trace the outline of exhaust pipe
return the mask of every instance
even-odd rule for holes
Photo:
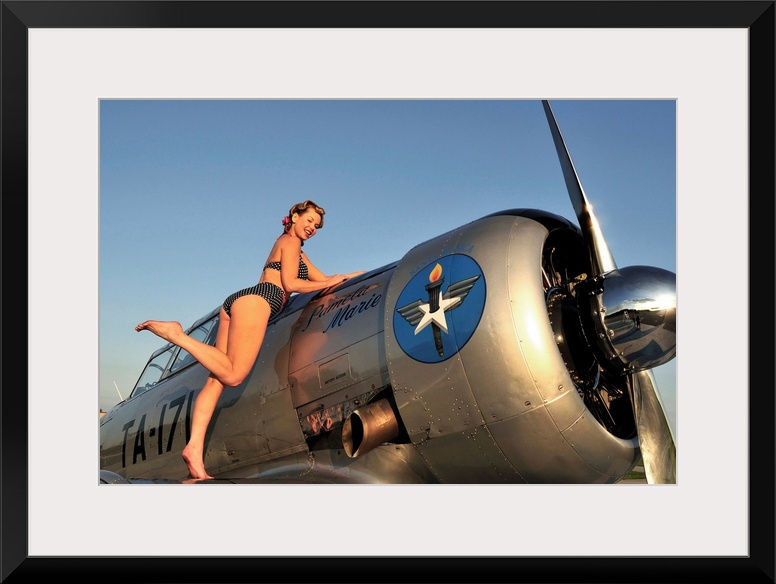
[[[385,398],[355,410],[345,421],[342,430],[342,440],[345,451],[348,457],[353,458],[363,454],[384,443],[398,436],[398,422],[390,404]]]

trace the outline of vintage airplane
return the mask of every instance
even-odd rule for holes
[[[215,479],[198,482],[269,483],[617,483],[642,461],[648,483],[675,483],[675,443],[650,369],[675,358],[676,274],[649,266],[617,267],[574,167],[548,101],[542,101],[579,227],[559,216],[534,209],[514,209],[491,214],[414,247],[399,260],[323,292],[295,295],[270,323],[252,374],[239,386],[225,388],[207,433],[205,465]],[[169,344],[152,354],[133,392],[100,419],[100,483],[182,483],[188,475],[180,454],[188,439],[193,403],[208,374],[187,352]],[[193,324],[187,332],[213,345],[218,324],[218,307]]]

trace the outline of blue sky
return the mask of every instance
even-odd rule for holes
[[[281,233],[281,219],[293,203],[310,197],[326,209],[325,226],[304,249],[325,274],[374,269],[399,259],[416,244],[493,212],[516,207],[540,208],[576,221],[541,103],[535,100],[102,100],[100,104],[99,301],[99,406],[106,411],[131,391],[149,355],[164,343],[151,333],[137,333],[133,326],[146,319],[178,320],[186,327],[221,303],[228,294],[256,282],[273,240]],[[674,100],[558,100],[551,103],[579,175],[618,266],[650,265],[676,272],[676,109]],[[676,360],[654,371],[669,419],[675,429]]]

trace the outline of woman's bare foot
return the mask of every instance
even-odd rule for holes
[[[136,331],[148,330],[161,338],[170,342],[174,342],[177,337],[184,334],[182,327],[177,321],[159,321],[149,320],[139,324],[135,328]]]
[[[187,445],[182,452],[182,457],[188,468],[190,476],[195,479],[213,479],[213,477],[206,472],[202,458],[202,452],[189,445]]]

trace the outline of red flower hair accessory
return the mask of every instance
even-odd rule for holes
[[[283,226],[285,226],[291,222],[290,218],[288,216],[284,216],[281,222]]]

